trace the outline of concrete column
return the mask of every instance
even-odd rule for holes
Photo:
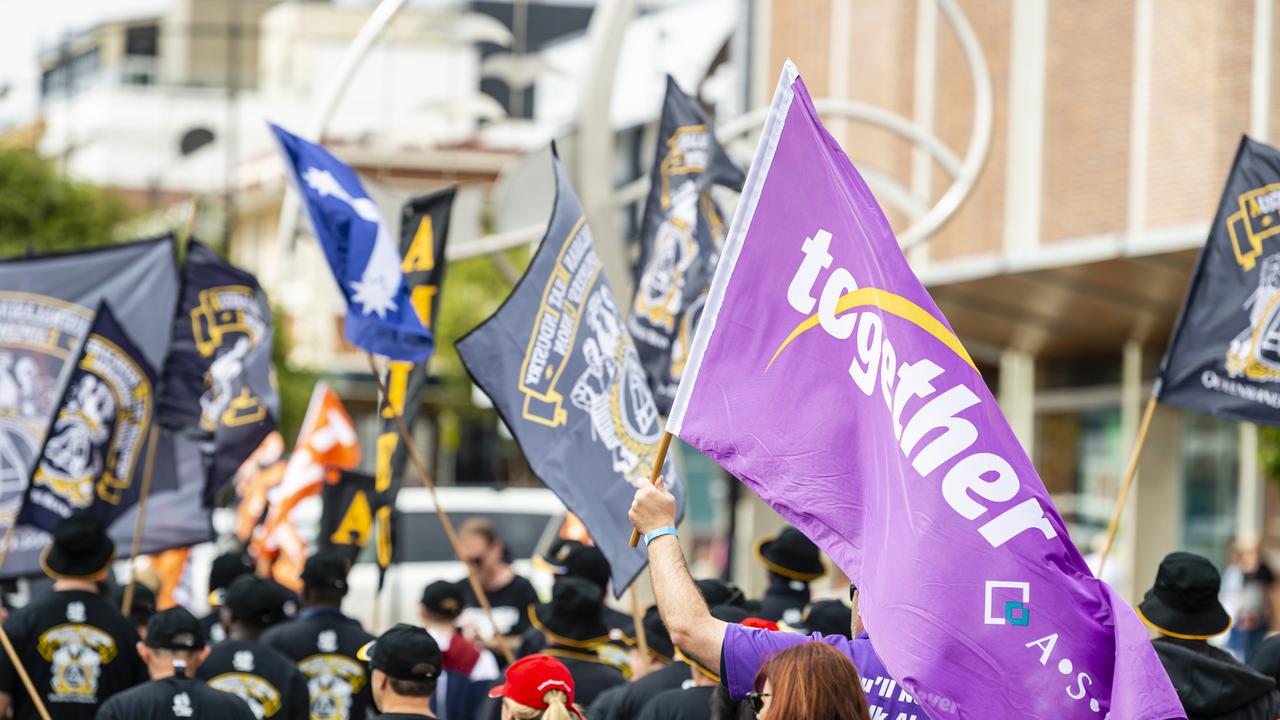
[[[1255,0],[1253,49],[1251,75],[1250,118],[1250,128],[1249,133],[1254,139],[1265,142],[1269,139],[1271,108],[1272,48],[1274,0]]]
[[[1181,412],[1169,406],[1159,405],[1154,413],[1134,482],[1121,521],[1115,547],[1104,576],[1132,603],[1138,602],[1153,581],[1156,568],[1164,556],[1181,545],[1182,485],[1181,443],[1183,423]],[[1150,394],[1143,375],[1143,352],[1140,343],[1132,340],[1126,343],[1123,353],[1121,410],[1124,454],[1117,471],[1122,474],[1127,467],[1141,417]]]
[[[1239,455],[1238,474],[1237,538],[1254,538],[1261,537],[1263,528],[1263,515],[1265,486],[1259,465],[1259,433],[1257,425],[1250,423],[1239,423],[1238,428],[1238,451]]]
[[[1154,0],[1136,0],[1135,11],[1132,80],[1129,172],[1127,214],[1127,231],[1130,238],[1139,237],[1144,233],[1146,224],[1146,189],[1148,169],[1153,30]]]
[[[925,132],[932,133],[934,129],[937,67],[938,10],[936,0],[917,0],[915,49],[913,87],[913,122]],[[911,192],[914,196],[931,200],[933,193],[932,183],[933,161],[927,152],[917,146],[912,153],[911,178]],[[917,272],[928,262],[930,242],[921,242],[908,252],[908,259]]]
[[[1122,482],[1133,450],[1144,402],[1142,379],[1142,346],[1137,341],[1131,340],[1124,345],[1122,358],[1121,417],[1122,456],[1116,468],[1118,481]],[[1131,577],[1136,549],[1134,531],[1140,516],[1136,509],[1136,491],[1129,498],[1121,518],[1112,558],[1107,561],[1112,570],[1104,573],[1104,578],[1122,585],[1118,589],[1128,597],[1132,597]],[[1110,489],[1110,496],[1113,501],[1118,499],[1119,485]],[[1141,481],[1141,465],[1134,481],[1134,491]]]
[[[1035,414],[1035,356],[1027,351],[1010,348],[1000,352],[999,403],[1012,429],[1029,456],[1033,456],[1034,446]]]
[[[1155,412],[1139,467],[1138,477],[1129,499],[1121,534],[1129,536],[1115,559],[1120,561],[1117,566],[1123,573],[1117,587],[1131,604],[1138,602],[1153,582],[1158,564],[1165,555],[1181,546],[1180,529],[1182,522],[1183,472],[1181,454],[1183,414],[1170,406],[1160,405]]]
[[[1004,234],[1004,248],[1006,255],[1020,257],[1033,253],[1039,244],[1043,178],[1043,162],[1046,54],[1049,0],[1021,0],[1013,5],[1008,122],[1008,148],[1006,168]]]

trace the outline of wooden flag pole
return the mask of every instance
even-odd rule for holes
[[[17,672],[37,712],[42,720],[52,720],[31,679],[12,644],[8,634],[0,623],[0,641],[3,645],[4,650],[14,668]]]
[[[37,691],[1,623],[0,626],[0,641],[9,660],[17,672],[38,713],[42,720],[52,720]],[[0,546],[0,568],[6,563],[13,541],[17,525],[17,514],[10,516],[10,526],[4,536]]]
[[[1138,464],[1157,404],[1157,398],[1153,395],[1148,401],[1143,414],[1124,478],[1120,488],[1107,531],[1105,541],[1098,564],[1097,576],[1101,576],[1115,539],[1123,510],[1137,471]]]
[[[509,664],[514,662],[515,658],[506,638],[499,629],[494,619],[491,605],[474,568],[463,558],[457,533],[452,523],[439,502],[435,486],[430,477],[425,462],[414,445],[407,427],[399,410],[390,406],[397,429],[424,486],[429,492],[438,518],[459,561],[466,567],[471,588],[494,630],[501,653]],[[373,354],[367,352],[368,361],[374,378],[383,397],[390,398]]]
[[[643,661],[648,662],[649,658],[649,648],[643,625],[643,619],[644,613],[641,607],[636,587],[637,580],[633,581],[629,589],[632,615],[637,648]],[[633,671],[633,679],[638,679],[638,675]]]
[[[6,562],[16,533],[17,521],[17,515],[16,513],[10,517],[10,525],[0,542],[0,568],[2,568]]]
[[[158,439],[159,424],[153,419],[148,437],[148,445],[145,459],[141,492],[138,503],[138,509],[131,551],[128,562],[129,572],[129,579],[124,591],[122,606],[122,614],[128,616],[132,609],[135,587],[135,567],[138,554],[140,550],[147,504],[152,482]]]
[[[672,437],[671,432],[664,432],[659,445],[651,473],[650,482],[653,485],[657,485],[665,460]],[[640,539],[640,534],[638,530],[633,528],[629,541],[630,547],[637,547]]]

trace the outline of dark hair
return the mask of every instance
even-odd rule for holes
[[[839,651],[823,643],[809,642],[794,646],[774,656],[761,669],[756,677],[754,686],[757,692],[762,691],[766,680],[772,681],[769,720],[807,720],[814,718],[837,720],[870,720],[869,710],[857,671],[850,659]]]
[[[709,705],[709,720],[756,720],[756,715],[747,701],[735,701],[731,699],[725,686],[721,683],[715,686]]]
[[[408,680],[388,677],[390,688],[396,695],[410,697],[428,697],[432,695],[436,687],[436,679],[424,681],[414,680]]]
[[[475,534],[483,538],[488,546],[492,546],[503,542],[496,526],[492,521],[482,517],[470,517],[463,522],[459,528],[458,533],[460,535]]]

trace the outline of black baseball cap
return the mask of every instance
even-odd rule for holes
[[[461,590],[458,584],[442,580],[431,583],[424,588],[421,603],[426,610],[441,616],[454,618],[460,615],[463,608],[464,600]]]
[[[199,650],[205,647],[206,639],[199,621],[187,610],[179,605],[151,616],[147,624],[147,634],[144,642],[149,647],[168,650]]]
[[[136,581],[132,583],[134,591],[129,618],[137,624],[144,624],[157,612],[157,597],[154,591],[144,584]],[[114,591],[113,598],[117,605],[122,605],[128,586],[121,586]]]
[[[254,576],[242,576],[233,581],[226,589],[223,598],[223,606],[230,611],[233,618],[252,623],[261,627],[267,627],[290,618],[289,606],[294,603],[288,590],[272,581]]]
[[[347,593],[348,588],[347,577],[349,570],[349,564],[346,558],[330,550],[321,550],[308,558],[301,573],[301,580],[307,588],[315,591]]]
[[[371,668],[382,671],[388,676],[396,679],[423,682],[433,680],[439,676],[442,666],[442,654],[436,642],[425,629],[401,623],[394,626],[375,640],[366,644],[357,653],[357,658],[369,662]]]
[[[209,579],[210,604],[216,606],[221,605],[223,592],[233,581],[242,576],[254,574],[255,569],[251,558],[243,552],[231,552],[219,556],[212,562]]]

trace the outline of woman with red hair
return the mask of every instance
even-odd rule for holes
[[[792,647],[774,656],[761,669],[755,678],[755,691],[747,695],[760,720],[871,720],[858,672],[847,656],[826,644],[811,642]]]

